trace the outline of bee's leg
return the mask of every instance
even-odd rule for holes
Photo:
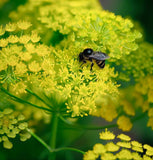
[[[86,60],[83,60],[83,63],[79,66],[81,67],[85,62],[86,64]]]
[[[93,59],[89,59],[91,62],[91,67],[90,71],[92,71],[92,68],[94,64],[92,60]]]
[[[92,68],[94,64],[92,61],[91,66],[90,72],[91,70],[92,72]]]

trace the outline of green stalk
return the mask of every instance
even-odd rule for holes
[[[27,131],[28,132],[39,142],[50,152],[52,152],[52,148],[50,148],[50,146],[42,139],[29,129],[26,129]]]
[[[34,96],[41,101],[46,105],[51,108],[54,108],[44,100],[42,98],[32,91],[28,89],[25,89],[28,93]]]
[[[67,150],[77,152],[83,154],[85,154],[85,152],[81,150],[75,148],[69,147],[61,147],[63,148],[59,148],[55,149],[55,152],[64,151],[62,150]]]
[[[51,109],[46,108],[41,106],[39,106],[27,101],[16,96],[7,91],[5,88],[2,87],[0,88],[1,90],[2,91],[6,94],[12,98],[12,100],[16,101],[20,103],[23,103],[28,104],[34,107],[45,110],[49,112],[51,112]]]
[[[52,116],[51,123],[51,133],[50,142],[50,146],[53,150],[56,149],[56,142],[57,136],[58,122],[59,118],[57,113],[54,112]],[[49,158],[49,160],[55,160],[56,158],[56,154],[57,153],[54,152],[50,153]]]
[[[69,129],[77,129],[92,130],[96,130],[108,128],[112,128],[117,127],[117,124],[113,124],[102,126],[98,126],[92,125],[88,126],[90,125],[82,125],[73,123],[69,121],[61,116],[59,117],[66,125],[70,126]]]

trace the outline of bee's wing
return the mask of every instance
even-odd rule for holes
[[[96,60],[101,60],[99,61],[107,59],[110,57],[108,55],[102,52],[94,52],[94,54],[92,54],[88,57]]]

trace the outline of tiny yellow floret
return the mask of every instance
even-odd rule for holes
[[[131,139],[128,135],[122,134],[121,134],[116,137],[124,141],[130,141]]]
[[[29,22],[25,21],[19,21],[18,23],[17,21],[17,25],[20,29],[25,30],[29,29],[28,28],[32,26],[33,25]]]
[[[111,132],[106,129],[105,131],[100,133],[99,136],[100,134],[100,139],[105,140],[113,140],[115,137],[115,135]]]
[[[123,131],[127,131],[131,130],[132,126],[132,124],[129,118],[125,116],[120,116],[117,121],[117,122],[119,129],[122,129]]]

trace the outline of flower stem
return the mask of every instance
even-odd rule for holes
[[[0,88],[1,90],[2,91],[6,94],[12,98],[12,100],[16,101],[20,103],[23,103],[28,104],[36,108],[42,109],[46,111],[51,112],[51,109],[50,109],[40,106],[37,105],[27,101],[16,96],[7,91],[5,88],[2,87]]]
[[[50,152],[52,152],[52,148],[44,141],[42,139],[29,129],[26,129],[27,131],[28,132],[38,141]]]
[[[111,124],[103,126],[99,126],[91,125],[93,126],[89,125],[91,126],[87,125],[83,125],[75,124],[67,120],[61,116],[60,117],[60,118],[63,122],[69,126],[70,126],[69,129],[71,126],[71,129],[78,129],[93,130],[98,130],[108,128],[112,128],[117,127],[117,124]]]
[[[65,150],[69,150],[81,153],[81,154],[85,154],[85,152],[81,150],[75,148],[69,147],[61,147],[63,148],[58,148],[53,151],[57,152]]]
[[[59,118],[57,113],[53,113],[51,121],[51,130],[50,143],[50,147],[54,150],[56,147],[56,140],[57,136],[58,122]],[[55,152],[51,152],[49,156],[49,160],[55,160],[56,156],[56,153]]]
[[[54,108],[44,100],[42,98],[32,91],[28,89],[25,89],[28,93],[34,96],[41,101],[46,105],[51,108]]]

